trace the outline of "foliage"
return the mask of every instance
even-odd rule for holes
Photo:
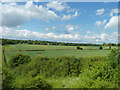
[[[80,81],[81,81],[80,86],[82,88],[117,88],[118,86],[118,69],[113,69],[109,64],[107,61],[95,61],[91,63],[93,63],[93,64],[89,66],[90,67],[84,69],[83,71],[82,69],[82,72],[79,77],[81,78]]]
[[[79,45],[78,47],[77,45],[77,49],[80,49]]]
[[[118,63],[119,60],[120,62],[120,51],[116,49],[112,49],[109,55],[108,56],[108,60],[110,64],[113,68],[117,68],[118,66],[119,61]]]
[[[12,82],[13,78],[9,70],[8,70],[5,66],[2,71],[2,89],[9,88],[13,87],[12,86]]]
[[[104,48],[101,46],[98,48],[101,50]]]
[[[118,50],[114,49],[113,49],[109,55],[107,56],[109,57],[98,57],[78,58],[67,56],[60,57],[54,58],[50,58],[42,56],[38,56],[37,58],[30,59],[30,56],[21,54],[19,54],[13,57],[10,61],[10,67],[13,67],[11,68],[7,67],[8,69],[2,74],[6,74],[4,76],[4,82],[10,82],[9,84],[5,84],[4,87],[11,87],[11,81],[12,83],[12,87],[17,88],[38,88],[43,89],[55,87],[63,88],[67,87],[70,88],[74,87],[75,88],[117,88],[118,86],[118,59],[120,59],[120,54]],[[9,71],[11,74],[6,73]],[[14,78],[10,77],[13,76],[14,76]],[[71,83],[74,82],[75,84]],[[8,79],[5,78],[7,77]]]
[[[80,48],[78,45],[77,48],[78,49],[82,50],[84,48]]]
[[[50,85],[45,81],[40,78],[41,77],[36,77],[34,78],[33,78],[29,80],[23,82],[21,86],[23,86],[20,88],[32,88],[30,89],[34,88],[32,89],[38,88],[42,89],[40,90],[46,89],[50,88],[48,89],[52,88],[51,85]]]
[[[71,43],[57,42],[47,41],[33,40],[19,40],[7,39],[3,39],[2,37],[2,42],[0,42],[2,45],[16,44],[30,44],[43,45],[55,45],[68,46],[101,46],[99,44],[95,44],[87,43],[88,44],[80,43]],[[117,46],[118,44],[113,43],[109,43],[107,44],[103,43],[104,46],[110,46],[108,45]],[[0,38],[0,40],[1,40],[1,39]]]
[[[18,55],[13,56],[11,60],[9,62],[10,67],[13,68],[19,66],[21,64],[27,63],[31,61],[31,60],[30,56],[22,54],[18,54]]]
[[[37,57],[36,59],[31,61],[30,63],[22,65],[19,65],[19,67],[14,68],[13,76],[15,74],[17,75],[15,76],[22,75],[24,76],[29,74],[29,76],[34,77],[38,75],[39,74],[41,74],[45,76],[46,77],[56,76],[59,77],[57,76],[62,77],[64,77],[69,75],[70,76],[78,76],[80,73],[80,68],[79,70],[80,66],[79,67],[80,63],[80,59],[76,59],[75,57],[65,57],[55,58],[57,59],[53,58],[41,57]]]

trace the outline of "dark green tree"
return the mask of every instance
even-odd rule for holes
[[[10,67],[13,68],[19,66],[21,64],[27,63],[31,61],[31,60],[30,56],[22,54],[20,54],[13,56],[13,57],[9,62]]]
[[[98,48],[101,50],[104,48],[101,46]]]

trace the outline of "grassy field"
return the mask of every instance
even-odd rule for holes
[[[27,54],[31,56],[33,58],[37,56],[41,56],[54,57],[69,56],[73,56],[78,58],[83,57],[87,57],[102,56],[107,56],[109,54],[110,50],[106,50],[110,47],[104,46],[103,49],[105,50],[99,50],[99,46],[80,46],[84,49],[82,50],[78,50],[77,51],[76,46],[61,46],[45,45],[31,45],[23,44],[19,44],[17,45],[10,45],[5,47],[5,51],[7,60],[9,60],[13,55],[21,53],[23,54]],[[116,47],[111,47],[114,48],[118,48]]]

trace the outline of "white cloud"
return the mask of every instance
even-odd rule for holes
[[[106,20],[102,20],[104,21],[96,21],[95,25],[100,26],[104,25],[106,22]]]
[[[2,7],[2,18],[3,26],[13,27],[22,25],[28,21],[29,20],[33,18],[35,18],[41,20],[49,20],[58,18],[57,14],[53,11],[49,10],[46,8],[45,8],[41,5],[42,6],[37,6],[32,3],[33,2],[28,2],[24,5],[8,4],[3,4]]]
[[[120,13],[120,9],[112,9],[110,13],[111,18],[113,16],[115,15],[113,14],[117,14]]]
[[[53,26],[51,27],[43,29],[46,31],[53,30],[54,30],[58,27]]]
[[[52,10],[48,10],[50,9],[45,6],[32,4],[34,3],[31,1],[27,1],[25,5],[19,5],[15,3],[8,3],[2,4],[2,15],[0,17],[2,17],[2,20],[1,20],[3,23],[2,22],[3,26],[12,27],[20,26],[24,24],[33,18],[40,20],[42,20],[48,22],[50,20],[68,20],[73,18],[77,16],[78,16],[78,12],[77,11],[73,14],[69,14],[67,15],[60,12],[59,14],[61,15],[56,15],[58,14],[54,11]],[[63,10],[62,5],[61,3],[58,4],[61,4],[61,8],[60,6],[58,7],[56,7],[58,11],[59,10]]]
[[[69,20],[77,16],[78,16],[78,12],[76,11],[73,15],[69,14],[70,15],[62,15],[64,16],[60,19],[63,20]]]
[[[1,2],[28,2],[29,1],[40,2],[42,0],[1,0]]]
[[[74,25],[69,24],[64,27],[67,29],[68,33],[69,32],[73,31],[79,28],[79,26],[76,26]]]
[[[106,3],[111,2],[119,2],[119,0],[84,0],[86,1],[80,0],[74,0],[76,1],[70,0],[59,0],[57,1],[61,1],[65,2],[63,1],[68,2],[102,2]],[[0,0],[3,2],[24,2],[29,1],[29,0]],[[50,2],[50,1],[50,0],[31,0],[32,1],[37,1],[46,2]],[[56,0],[51,0],[51,1],[54,1]]]
[[[106,24],[104,28],[107,29],[111,29],[118,30],[118,17],[120,16],[115,16],[111,17],[111,18],[107,24]]]
[[[86,31],[87,34],[92,34],[92,31]]]
[[[2,19],[2,22],[3,26],[7,26],[10,27],[8,26],[13,27],[23,25],[24,23],[30,19],[30,17],[25,10],[20,8],[14,7],[13,7],[10,5],[3,5],[2,12],[2,17],[1,15]]]
[[[105,33],[98,34],[92,33],[89,34],[88,32],[86,35],[82,35],[79,33],[63,34],[47,33],[34,32],[27,30],[14,30],[10,28],[4,27],[0,27],[0,37],[6,38],[19,39],[33,39],[44,40],[48,41],[46,40],[57,41],[68,42],[72,42],[87,43],[101,43],[106,42],[110,43],[108,42],[113,42],[117,43],[118,34],[117,32],[113,32],[113,33],[109,35]]]
[[[99,35],[101,39],[101,40],[105,40],[106,39],[108,35],[105,33],[103,33]]]
[[[49,2],[47,5],[48,8],[52,8],[57,11],[63,11],[66,7],[67,9],[67,5],[64,4],[64,3],[57,1],[52,1],[54,2]]]
[[[103,15],[105,11],[105,9],[104,8],[96,10],[96,15]]]
[[[61,40],[74,40],[78,38],[80,36],[76,34],[60,34],[60,35],[53,33],[46,33],[34,32],[27,30],[14,30],[10,28],[4,27],[0,27],[0,32],[1,34],[0,35],[3,35],[1,36],[0,37],[7,38],[12,38],[17,39],[15,38],[20,39],[34,39],[49,40],[56,40],[54,39]]]
[[[14,2],[8,4],[11,5],[13,6],[17,4]]]
[[[7,37],[16,36],[16,34],[13,29],[5,27],[0,27],[0,37]]]
[[[102,26],[105,30],[106,29],[118,30],[118,18],[120,18],[118,15],[119,12],[120,14],[120,10],[118,9],[112,9],[110,13],[111,18],[110,19],[108,22],[106,20],[100,21],[96,21],[95,25],[100,26]],[[102,9],[101,10],[102,12]],[[103,11],[104,11],[104,10],[103,9]],[[105,27],[103,27],[103,26],[104,26]]]

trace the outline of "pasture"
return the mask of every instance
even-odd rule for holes
[[[33,58],[35,58],[37,56],[44,56],[56,58],[56,57],[67,56],[73,56],[77,58],[91,57],[102,56],[107,56],[109,54],[110,50],[107,50],[110,48],[107,46],[103,46],[103,50],[101,50],[100,51],[99,46],[79,46],[84,49],[82,50],[77,50],[76,47],[78,46],[63,46],[47,45],[34,45],[22,44],[18,44],[16,45],[9,45],[5,47],[5,53],[7,60],[8,60],[13,56],[20,53],[29,55],[30,56]],[[111,47],[113,48],[117,48],[117,46],[115,47]]]

